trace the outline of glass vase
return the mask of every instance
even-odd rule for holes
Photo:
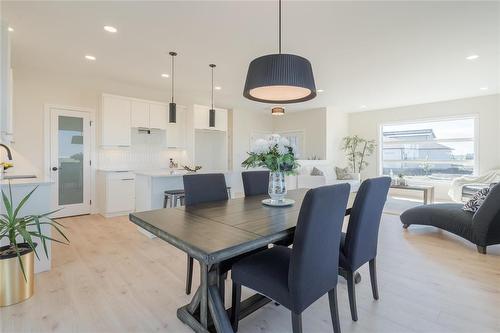
[[[268,193],[272,200],[276,202],[282,201],[285,197],[287,193],[286,183],[285,176],[284,172],[270,172],[269,180]]]

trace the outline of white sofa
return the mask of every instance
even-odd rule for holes
[[[359,189],[360,181],[358,174],[351,174],[353,179],[347,180],[338,180],[335,171],[335,166],[330,164],[320,164],[316,165],[310,165],[302,166],[297,176],[292,176],[288,183],[293,182],[296,188],[314,188],[322,186],[329,185],[344,183],[349,183],[351,186],[351,192],[355,192]],[[323,176],[312,176],[311,173],[314,167],[315,167],[323,172]]]

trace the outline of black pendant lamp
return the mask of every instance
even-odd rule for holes
[[[260,102],[281,104],[301,102],[313,99],[316,95],[316,90],[311,63],[306,59],[297,55],[281,53],[281,0],[279,0],[279,18],[278,45],[279,53],[262,56],[253,60],[249,66],[243,94],[248,99]]]
[[[176,104],[174,101],[174,82],[175,84],[174,77],[174,57],[178,55],[177,54],[176,52],[168,52],[171,56],[171,73],[172,77],[171,88],[171,101],[169,104],[169,123],[176,123]]]
[[[211,67],[211,107],[209,111],[209,127],[215,127],[215,118],[214,99],[214,68],[217,66],[214,64],[210,64],[209,67]]]

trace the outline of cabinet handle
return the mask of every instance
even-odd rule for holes
[[[120,180],[123,180],[121,181],[135,180],[134,178],[125,178]]]

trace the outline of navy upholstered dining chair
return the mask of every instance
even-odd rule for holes
[[[266,194],[268,193],[269,179],[269,171],[265,170],[261,171],[246,171],[242,172],[242,178],[245,196],[250,196]]]
[[[185,205],[190,206],[203,203],[218,201],[228,200],[228,193],[224,175],[219,173],[215,173],[213,174],[188,174],[183,176],[184,189],[185,195]],[[186,295],[191,293],[193,270],[193,258],[187,254],[187,265],[186,288]]]
[[[388,176],[364,180],[357,193],[355,200],[351,209],[347,232],[342,234],[339,263],[340,268],[339,273],[346,278],[347,282],[350,307],[352,320],[356,322],[358,318],[356,305],[355,284],[354,280],[356,271],[365,263],[369,263],[370,276],[373,298],[378,300],[379,296],[378,291],[376,271],[376,260],[377,252],[378,234],[382,212],[386,201],[391,181]]]
[[[246,286],[262,294],[291,310],[293,333],[302,332],[301,313],[324,294],[328,293],[334,332],[340,332],[337,302],[336,288],[338,277],[338,261],[342,224],[345,213],[350,191],[349,183],[310,189],[305,196],[299,214],[295,233],[293,249],[282,246],[276,246],[249,256],[239,261],[232,266],[233,291],[232,296],[232,311],[231,316],[233,328],[236,332],[238,327],[239,313],[241,298],[241,285]]]

